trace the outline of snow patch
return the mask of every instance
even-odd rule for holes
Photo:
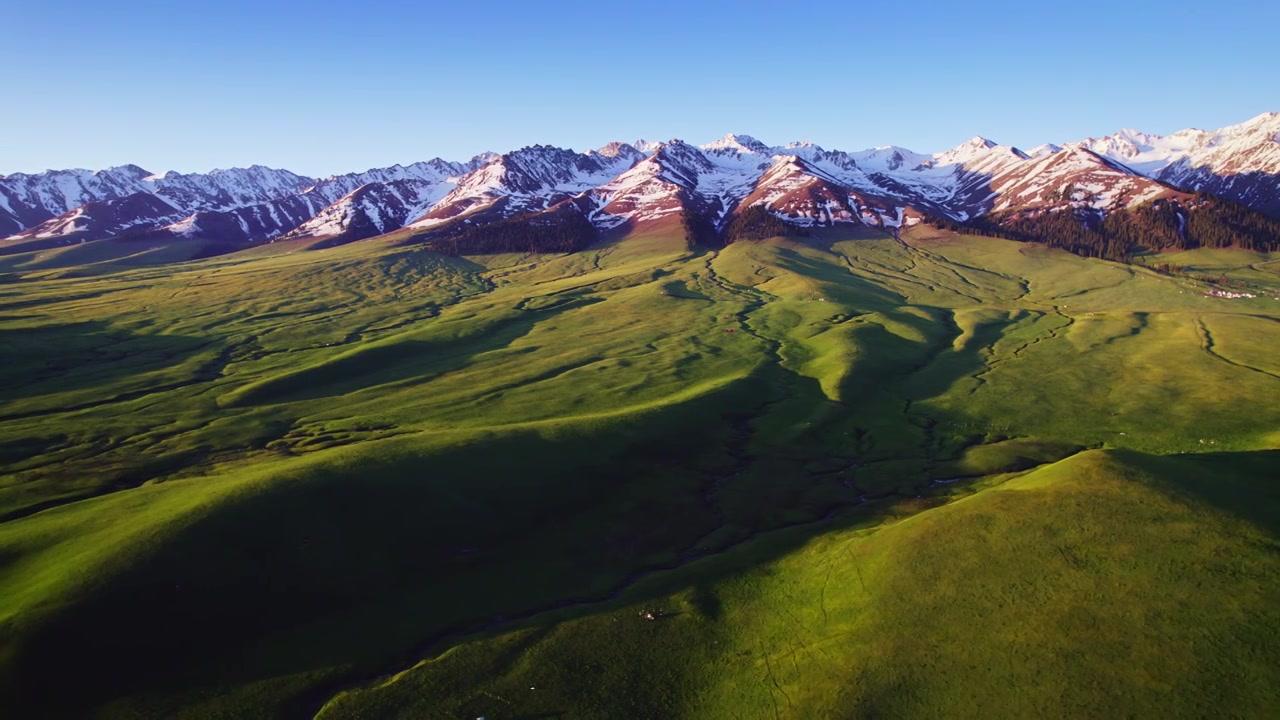
[[[195,213],[181,220],[166,227],[165,229],[174,234],[186,238],[190,238],[203,230],[197,225]]]

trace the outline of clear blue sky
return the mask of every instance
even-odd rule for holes
[[[731,131],[752,134],[773,145],[800,139],[849,150],[889,144],[937,152],[977,134],[1024,147],[1110,133],[1127,126],[1164,134],[1187,126],[1215,128],[1280,108],[1280,56],[1276,44],[1280,4],[1256,0],[1096,2],[918,2],[892,9],[889,3],[811,2],[484,2],[193,0],[172,3],[108,0],[9,0],[4,9],[4,72],[0,74],[0,173],[135,163],[152,170],[196,171],[258,162],[319,175],[445,156],[454,159],[541,142],[584,150],[614,140],[682,138],[700,144]]]

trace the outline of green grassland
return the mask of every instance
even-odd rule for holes
[[[847,717],[1266,716],[1276,708],[1280,620],[1275,525],[1241,522],[1241,508],[1214,502],[1243,491],[1266,505],[1254,508],[1274,520],[1280,498],[1277,487],[1249,488],[1276,460],[1263,455],[1185,456],[1170,460],[1124,451],[1087,451],[959,500],[878,526],[850,516],[815,538],[777,537],[795,547],[779,559],[755,557],[745,550],[684,567],[588,614],[550,613],[506,632],[472,640],[363,687],[342,692],[325,706],[318,717],[613,716],[648,717]]]
[[[571,717],[1258,716],[1280,704],[1280,574],[1277,535],[1280,464],[1280,258],[1238,251],[1180,253],[1173,262],[1197,272],[1178,276],[1007,241],[917,230],[898,240],[865,231],[821,230],[812,236],[690,250],[677,227],[659,226],[570,255],[446,257],[388,238],[323,249],[285,244],[198,260],[199,248],[76,247],[0,257],[0,711],[15,717]],[[1257,297],[1211,297],[1195,274],[1227,275]]]

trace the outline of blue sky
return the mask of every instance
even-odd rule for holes
[[[12,1],[5,10],[5,72],[0,74],[0,173],[135,163],[152,170],[196,171],[259,163],[320,175],[441,157],[454,159],[541,142],[583,150],[615,140],[682,138],[700,144],[730,132],[749,133],[773,145],[801,139],[850,150],[888,144],[936,152],[977,134],[1022,147],[1106,134],[1127,126],[1164,134],[1187,126],[1214,128],[1280,108],[1279,4],[1232,0],[1212,2],[918,2],[895,7],[847,2],[502,2],[408,3],[377,0],[122,2],[114,0]]]

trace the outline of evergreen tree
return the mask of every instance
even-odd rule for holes
[[[565,207],[543,213],[509,218],[479,225],[455,223],[426,242],[427,249],[447,255],[513,253],[569,253],[584,249],[599,240],[598,230],[575,207]]]
[[[789,225],[769,211],[762,205],[756,205],[739,212],[724,229],[723,241],[726,246],[739,241],[756,241],[774,237],[790,235],[806,235],[807,231],[795,226]]]
[[[681,220],[687,246],[690,250],[697,246],[715,247],[717,234],[711,221],[708,218],[687,208],[683,210]]]
[[[1241,205],[1201,193],[1184,204],[1168,198],[1114,212],[1103,218],[1095,210],[1065,209],[1054,211],[993,213],[961,223],[945,218],[930,218],[931,225],[962,233],[992,236],[1061,248],[1079,255],[1128,262],[1134,253],[1144,249],[1152,251],[1234,247],[1259,251],[1280,251],[1280,221]]]

